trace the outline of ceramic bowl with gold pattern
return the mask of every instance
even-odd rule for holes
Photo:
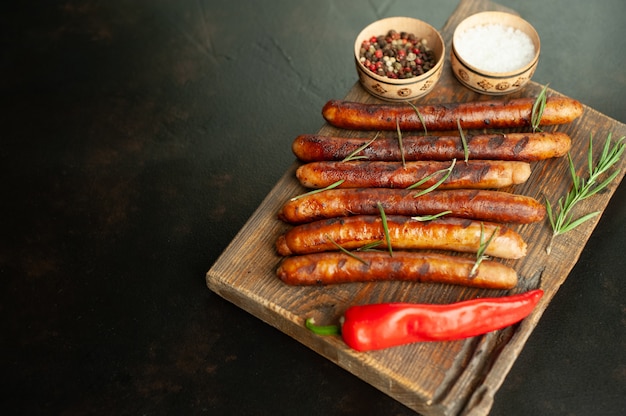
[[[532,25],[517,15],[503,12],[481,12],[464,19],[456,28],[453,37],[450,55],[450,61],[452,70],[457,79],[466,87],[479,93],[490,95],[503,95],[512,93],[522,88],[529,82],[535,71],[538,63],[540,52],[540,40],[538,34]]]
[[[430,92],[439,80],[443,69],[445,58],[445,45],[443,39],[438,31],[427,23],[418,19],[407,17],[390,17],[373,22],[362,30],[356,38],[354,46],[354,54],[356,67],[360,82],[364,89],[377,98],[389,101],[401,101],[412,100],[423,96]],[[425,47],[421,50],[428,49],[432,54],[432,66],[422,74],[412,75],[406,78],[393,78],[376,72],[364,65],[362,54],[363,41],[376,37],[385,36],[391,30],[410,34],[424,43],[419,45],[417,49]]]

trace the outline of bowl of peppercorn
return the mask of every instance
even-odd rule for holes
[[[445,44],[439,32],[426,22],[411,17],[390,17],[373,22],[361,31],[355,40],[354,51],[357,71],[361,85],[373,96],[388,101],[403,101],[416,99],[429,93],[440,78],[445,60]]]
[[[470,16],[464,20],[455,28],[450,55],[450,62],[453,73],[462,85],[476,92],[487,95],[503,95],[512,93],[521,89],[529,82],[537,67],[540,51],[540,39],[532,25],[517,15],[504,12],[482,12]]]

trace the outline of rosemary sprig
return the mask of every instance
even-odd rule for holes
[[[397,128],[398,140],[401,156],[402,164],[403,168],[406,168],[406,164],[404,152],[402,137],[402,135],[399,123],[399,119],[396,118],[396,124]]]
[[[464,133],[460,123],[460,119],[457,119],[457,121],[458,131],[459,131],[462,144],[464,153],[464,159],[465,163],[467,163],[469,158],[469,151],[467,141]]]
[[[477,273],[479,267],[483,260],[490,258],[484,254],[487,248],[492,241],[495,237],[500,227],[498,226],[496,227],[491,235],[488,240],[484,243],[484,225],[481,221],[481,228],[479,248],[477,251],[476,260],[470,272],[470,278],[474,278]]]
[[[359,153],[371,145],[377,138],[380,133],[381,132],[377,132],[373,139],[372,139],[363,145],[358,148],[350,154],[343,159],[342,162],[346,162],[358,159],[365,159],[368,157],[364,155],[358,155],[358,152]]]
[[[549,84],[546,84],[538,96],[533,104],[531,112],[531,124],[533,132],[541,131],[539,127],[543,113],[545,109],[547,97],[547,89]]]
[[[326,235],[325,234],[325,238],[338,249],[345,254],[365,264],[368,264],[365,260],[360,257],[352,252],[346,249],[340,245],[336,242],[330,236]]]
[[[418,109],[414,104],[409,101],[406,101],[414,110],[416,113],[424,130],[424,134],[426,135],[428,134],[426,125],[424,119]]]
[[[591,212],[574,220],[573,211],[576,204],[594,195],[607,187],[620,173],[620,169],[616,170],[603,180],[599,182],[601,176],[618,163],[626,148],[625,135],[612,143],[612,134],[609,133],[597,163],[593,164],[593,137],[590,136],[587,159],[588,178],[578,176],[570,154],[568,152],[568,165],[573,184],[569,192],[558,200],[556,208],[552,206],[546,197],[547,214],[553,233],[546,251],[550,254],[555,237],[570,231],[599,214],[601,211]]]
[[[448,168],[437,171],[429,175],[417,182],[406,188],[409,189],[413,189],[418,187],[432,179],[439,174],[444,174],[440,180],[431,186],[416,193],[413,197],[418,197],[428,193],[434,190],[442,184],[450,175],[456,163],[456,159],[457,158],[453,159],[451,164]]]
[[[290,201],[294,201],[303,197],[309,196],[318,193],[335,188],[339,186],[345,181],[344,179],[340,179],[324,188],[318,189],[313,190],[308,192],[294,197],[290,199]]]
[[[431,221],[451,213],[453,212],[448,210],[449,211],[444,211],[436,214],[430,215],[418,216],[414,216],[410,218],[413,220],[424,222]]]
[[[389,230],[386,215],[384,211],[384,209],[381,203],[377,201],[377,205],[379,209],[381,217],[384,233],[387,244],[388,249],[390,256],[393,256],[392,246],[390,238]]]

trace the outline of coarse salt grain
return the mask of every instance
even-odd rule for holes
[[[473,27],[459,33],[455,39],[454,46],[457,52],[468,64],[489,72],[509,72],[523,67],[531,62],[535,54],[535,47],[530,37],[521,30],[499,24],[486,24]]]

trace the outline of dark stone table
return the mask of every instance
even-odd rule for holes
[[[203,276],[294,159],[289,146],[296,134],[316,132],[323,123],[319,110],[329,98],[342,98],[357,80],[350,51],[359,30],[377,18],[396,15],[416,16],[440,28],[457,5],[457,0],[372,2],[352,1],[144,1],[114,0],[106,2],[66,0],[14,2],[1,12],[0,103],[2,201],[0,205],[0,280],[2,407],[12,414],[112,414],[379,415],[410,415],[410,410],[288,337],[207,290]],[[572,273],[555,297],[496,397],[493,415],[626,415],[626,186],[621,184]],[[542,40],[542,56],[534,80],[574,98],[617,120],[626,121],[626,38],[624,1],[502,1],[536,26]]]

